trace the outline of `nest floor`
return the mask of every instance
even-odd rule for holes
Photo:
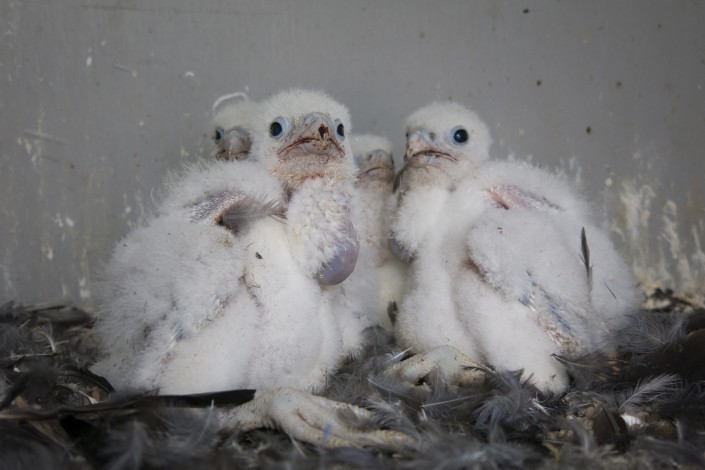
[[[572,374],[571,390],[559,396],[543,396],[520,371],[489,374],[483,383],[462,387],[447,384],[434,373],[415,384],[403,383],[382,373],[392,362],[405,359],[387,332],[370,329],[365,348],[345,362],[331,379],[324,396],[372,409],[376,417],[368,422],[351,422],[351,426],[385,428],[405,432],[415,438],[415,447],[402,449],[316,447],[296,441],[275,430],[240,431],[224,427],[216,417],[217,408],[233,406],[249,393],[237,391],[215,397],[156,398],[149,395],[117,395],[106,380],[87,371],[98,351],[91,335],[89,314],[73,307],[27,307],[10,303],[0,307],[0,469],[49,468],[87,469],[98,468],[397,468],[401,469],[522,468],[705,468],[705,298],[679,296],[660,289],[653,291],[627,331],[618,332],[621,348],[617,355],[561,359]]]

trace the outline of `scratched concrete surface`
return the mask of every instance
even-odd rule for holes
[[[210,142],[206,133],[212,102],[221,94],[242,90],[259,100],[277,89],[297,85],[324,89],[350,107],[356,131],[382,132],[394,140],[398,157],[403,145],[402,121],[405,115],[431,100],[452,98],[475,108],[495,134],[494,157],[513,156],[563,171],[593,199],[642,282],[680,289],[702,288],[705,277],[704,235],[705,119],[705,1],[627,1],[615,2],[551,1],[424,1],[414,0],[302,1],[156,0],[148,2],[105,0],[23,1],[5,0],[0,3],[0,303],[12,299],[23,303],[70,302],[90,307],[95,278],[113,245],[150,209],[152,190],[168,170],[207,154]]]

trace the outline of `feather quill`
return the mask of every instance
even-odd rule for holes
[[[589,292],[592,292],[593,282],[592,266],[590,260],[590,252],[588,244],[586,234],[584,226],[581,231],[581,259],[585,267]]]

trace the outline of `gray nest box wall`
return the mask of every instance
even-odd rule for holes
[[[705,1],[652,2],[512,1],[272,1],[75,1],[50,2],[5,0],[0,6],[0,302],[15,300],[22,303],[70,302],[90,307],[96,279],[114,244],[150,212],[154,190],[168,171],[208,155],[212,146],[208,133],[212,102],[222,94],[245,90],[256,101],[281,88],[296,86],[323,89],[351,108],[354,131],[385,134],[393,140],[397,159],[403,154],[404,116],[433,100],[456,100],[476,110],[494,134],[493,157],[525,159],[558,171],[581,187],[596,207],[645,288],[656,285],[681,290],[702,290],[705,280]],[[576,234],[576,253],[579,257],[580,234]]]

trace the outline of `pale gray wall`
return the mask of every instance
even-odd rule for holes
[[[402,118],[432,99],[453,98],[474,108],[488,123],[495,136],[494,156],[503,158],[510,154],[567,172],[603,210],[641,279],[678,287],[703,286],[705,258],[698,244],[704,235],[705,172],[705,1],[444,1],[378,0],[344,1],[111,1],[105,0],[1,1],[0,13],[0,301],[15,299],[23,303],[69,301],[89,306],[93,278],[113,246],[151,205],[151,191],[167,170],[208,152],[210,142],[205,134],[213,100],[223,93],[246,90],[257,100],[282,87],[298,85],[324,89],[351,108],[355,130],[384,133],[393,138],[398,155],[403,145]]]

